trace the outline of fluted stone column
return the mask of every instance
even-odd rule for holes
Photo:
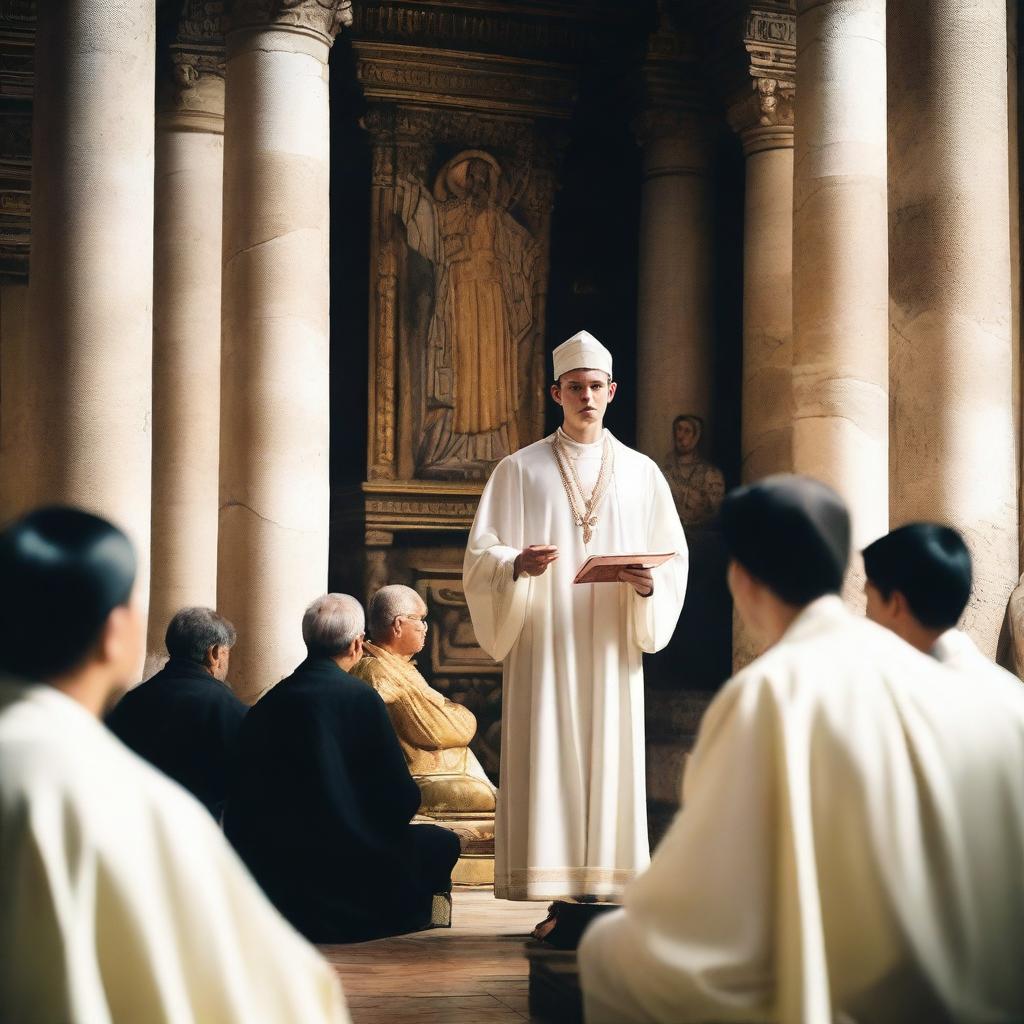
[[[886,168],[886,56],[884,0],[797,0],[797,46],[793,230],[794,419],[793,424],[793,469],[823,480],[843,495],[852,512],[854,545],[859,549],[888,529],[888,326]],[[848,594],[856,598],[859,586],[855,572]]]
[[[152,578],[146,674],[154,672],[165,658],[164,635],[172,615],[184,605],[216,605],[220,411],[221,247],[224,99],[223,36],[216,32],[219,20],[213,4],[192,0],[171,51],[175,80],[167,85],[157,118],[155,192]]]
[[[153,0],[71,0],[38,5],[32,171],[32,240],[29,315],[32,357],[26,366],[26,379],[10,386],[25,388],[25,414],[31,426],[25,457],[33,462],[22,506],[52,501],[70,503],[104,514],[127,530],[136,546],[139,563],[137,597],[143,609],[148,602],[150,521],[155,14]]]
[[[293,669],[305,655],[299,627],[304,607],[326,589],[329,533],[328,406],[329,339],[328,212],[329,140],[327,58],[334,35],[349,13],[347,3],[305,0],[282,10],[280,4],[260,0],[237,4],[227,40],[224,172],[220,524],[217,607],[238,627],[239,641],[232,658],[231,680],[242,697],[251,701]]]
[[[956,526],[968,539],[974,560],[975,586],[965,624],[986,654],[993,655],[1007,599],[1016,582],[1018,560],[1015,449],[1013,432],[1011,274],[1006,75],[1006,0],[903,0],[889,7],[889,43],[891,366],[891,509],[894,526],[914,519],[934,519]],[[924,30],[931,45],[919,45]]]

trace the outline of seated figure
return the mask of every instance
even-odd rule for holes
[[[155,676],[126,693],[105,721],[122,742],[191,792],[219,820],[224,805],[228,765],[246,709],[225,682],[236,634],[232,624],[209,608],[189,607],[176,612],[168,627],[165,640],[170,659]]]
[[[625,889],[624,907],[601,916],[585,932],[578,952],[587,1024],[643,1022],[1024,1021],[1024,980],[1019,953],[1024,937],[1024,712],[986,687],[966,687],[963,676],[846,608],[839,595],[848,561],[851,522],[836,492],[809,478],[779,476],[734,491],[722,503],[721,525],[731,558],[727,576],[738,613],[767,650],[723,686],[706,713],[684,780],[682,808],[646,870]]]
[[[98,719],[111,696],[130,682],[143,657],[144,629],[135,596],[136,559],[129,538],[105,520],[71,507],[36,510],[0,532],[0,1022],[173,1022],[348,1024],[349,1016],[334,970],[274,911],[204,808],[194,798],[117,741]]]
[[[452,831],[432,824],[411,825],[421,801],[420,790],[411,777],[384,704],[374,690],[348,673],[361,658],[365,622],[361,605],[348,595],[326,594],[312,603],[303,616],[302,633],[309,655],[293,674],[273,687],[248,712],[242,726],[225,815],[225,831],[269,897],[298,930],[317,943],[354,942],[421,929],[431,924],[434,895],[450,892],[452,870],[460,855],[460,841]]]
[[[427,631],[426,606],[417,591],[399,584],[381,588],[369,602],[368,623],[373,642],[364,643],[364,655],[351,673],[370,684],[383,699],[412,774],[422,793],[421,813],[440,818],[452,813],[494,813],[495,789],[468,745],[477,730],[474,713],[431,688],[416,668],[413,657],[423,649]]]
[[[867,617],[891,630],[914,647],[962,674],[973,687],[990,689],[993,695],[1021,706],[1024,701],[1024,687],[1020,679],[983,655],[969,635],[956,627],[970,599],[973,572],[970,552],[960,534],[950,527],[928,522],[909,523],[876,540],[863,551],[866,579]]]

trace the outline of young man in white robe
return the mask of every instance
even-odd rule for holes
[[[35,511],[0,532],[0,1019],[7,1024],[58,1022],[148,1024],[254,1024],[346,1024],[349,1018],[340,986],[330,967],[273,909],[222,836],[207,811],[190,794],[124,747],[98,720],[112,694],[131,682],[141,659],[144,631],[132,598],[136,558],[125,535],[100,518],[66,507]]]
[[[688,563],[685,537],[666,480],[653,461],[621,444],[603,426],[604,413],[615,392],[610,352],[588,332],[582,332],[555,349],[552,397],[563,409],[563,425],[555,433],[501,460],[484,489],[463,562],[465,592],[478,643],[503,666],[502,754],[496,815],[495,896],[514,900],[546,900],[563,897],[619,898],[625,884],[649,863],[646,801],[642,653],[658,651],[669,642],[684,600]],[[573,585],[574,575],[589,555],[671,553],[674,557],[654,569],[621,570],[617,582]]]
[[[1020,706],[1024,704],[1024,682],[983,655],[970,637],[957,626],[970,597],[972,586],[972,563],[969,549],[960,534],[951,527],[920,521],[900,527],[874,542],[863,551],[866,577],[865,588],[868,618],[890,629],[909,644],[969,678],[974,685],[990,687],[995,694]]]
[[[1024,1020],[1024,972],[1019,968],[1024,929],[1024,716],[965,687],[961,677],[872,622],[851,613],[838,597],[848,560],[849,518],[838,494],[808,478],[781,476],[732,492],[723,505],[720,524],[731,555],[729,582],[739,614],[769,649],[727,683],[707,711],[685,779],[683,807],[646,872],[627,889],[624,908],[597,919],[583,936],[578,961],[587,1022],[746,1022],[1006,1022]]]

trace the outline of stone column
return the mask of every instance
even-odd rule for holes
[[[241,697],[251,701],[293,669],[305,656],[300,630],[302,611],[327,585],[329,514],[329,366],[328,181],[329,175],[328,52],[336,31],[350,16],[347,1],[302,0],[284,7],[269,0],[238,0],[227,40],[224,159],[220,527],[218,567],[218,609],[236,624],[239,634],[230,677]]]
[[[853,543],[858,550],[888,529],[888,328],[886,152],[886,77],[885,0],[797,0],[797,48],[793,231],[794,418],[793,425],[793,463],[795,471],[811,475],[833,486],[849,504],[853,521]],[[859,588],[855,572],[848,592],[855,597]]]
[[[651,40],[644,72],[648,105],[634,125],[643,150],[643,177],[640,224],[636,386],[645,398],[638,406],[638,448],[659,463],[672,447],[672,421],[678,413],[695,413],[706,421],[702,448],[709,452],[714,426],[712,419],[714,339],[712,282],[713,214],[710,180],[711,154],[705,119],[684,79],[686,54],[682,41],[665,21]]]
[[[744,225],[742,451],[741,473],[744,483],[775,473],[792,471],[793,398],[792,394],[793,354],[792,273],[793,269],[793,118],[795,83],[795,16],[783,5],[756,4],[748,10],[743,41],[745,52],[743,79],[736,84],[728,110],[729,123],[742,141],[746,162]]]
[[[744,229],[742,428],[741,435],[741,479],[747,483],[793,469],[793,331],[792,300],[793,240],[793,116],[795,57],[795,17],[789,11],[759,5],[750,9],[745,26],[746,73],[728,112],[731,127],[739,134],[746,159]],[[761,652],[737,613],[733,616],[733,666],[737,671]]]
[[[20,504],[69,503],[101,513],[125,528],[135,544],[139,561],[137,597],[143,610],[148,602],[150,521],[155,14],[153,0],[130,0],[117,4],[69,0],[65,3],[39,4],[35,54],[40,73],[35,78],[32,178],[32,241],[29,316],[32,357],[26,364],[26,380],[10,383],[25,394],[25,417],[32,427],[24,458],[31,461],[31,485]]]
[[[915,519],[937,520],[957,527],[966,537],[974,558],[975,586],[965,625],[986,654],[993,655],[1007,599],[1017,580],[1018,546],[1012,379],[1013,366],[1006,62],[1006,0],[903,0],[888,7],[889,44],[891,367],[891,510],[894,526]],[[919,45],[924,31],[930,46]]]
[[[166,83],[157,120],[155,188],[152,579],[146,675],[153,673],[165,659],[164,634],[174,612],[187,605],[216,605],[220,414],[221,248],[224,100],[223,39],[216,2],[191,0],[171,49],[174,81]]]

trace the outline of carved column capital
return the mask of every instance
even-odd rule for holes
[[[794,122],[796,19],[793,12],[766,3],[751,5],[746,14],[742,41],[746,54],[745,83],[735,90],[727,112],[730,127],[740,135],[746,155],[768,149],[792,147]]]
[[[161,97],[159,115],[161,123],[173,122],[174,128],[223,133],[225,59],[224,38],[225,0],[188,0],[178,25],[177,36],[169,47],[170,67],[170,80]]]
[[[678,29],[668,4],[662,1],[659,5],[659,26],[648,39],[646,55],[641,71],[642,107],[633,120],[632,127],[639,143],[646,151],[655,143],[670,140],[685,143],[690,154],[683,159],[683,163],[694,165],[680,170],[699,171],[707,161],[706,144],[706,106],[701,89],[702,77],[698,70],[695,51],[690,38]]]
[[[259,28],[278,28],[312,35],[331,45],[338,31],[352,23],[352,0],[235,0],[231,5],[229,31]]]

